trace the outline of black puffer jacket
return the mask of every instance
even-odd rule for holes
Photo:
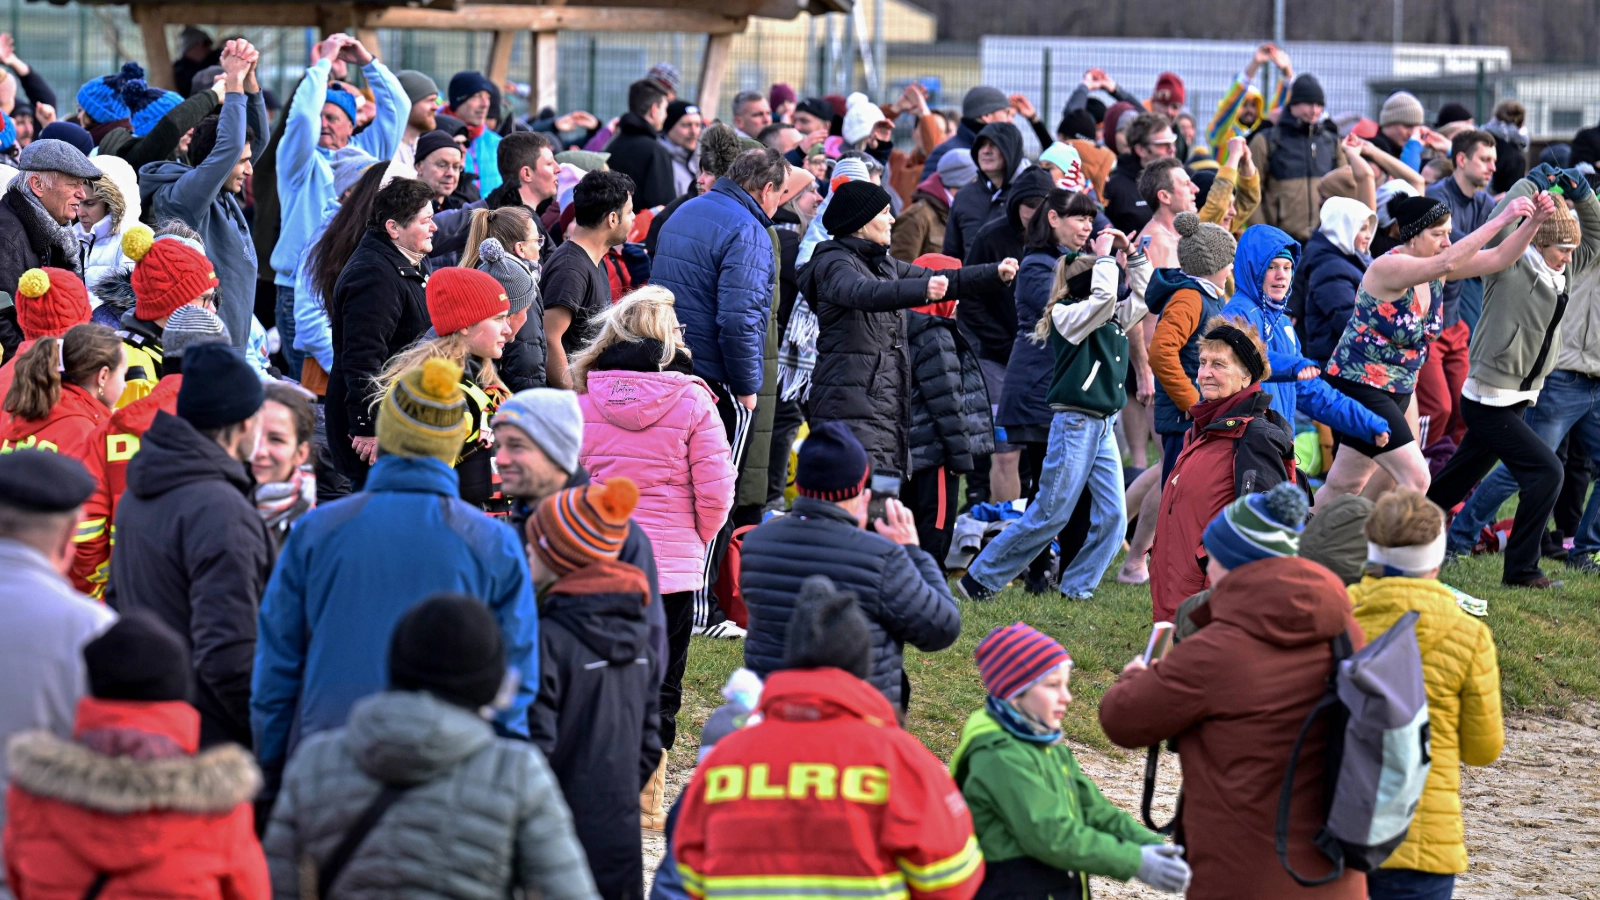
[[[633,197],[635,209],[642,210],[664,205],[676,197],[671,154],[658,140],[658,132],[642,117],[630,111],[624,114],[619,120],[616,134],[605,148],[611,155],[608,161],[610,169],[627,175],[634,180],[636,188]]]
[[[942,466],[953,472],[968,473],[975,469],[974,458],[994,452],[994,428],[990,400],[976,353],[949,318],[911,311],[906,315],[913,377],[910,404],[911,424],[909,436],[913,473]]]
[[[927,280],[938,274],[950,278],[946,299],[955,299],[975,290],[993,289],[1000,284],[997,263],[936,272],[888,257],[887,247],[851,237],[822,242],[799,274],[800,291],[814,302],[819,322],[818,353],[809,399],[811,423],[835,420],[847,423],[867,451],[874,470],[905,476],[909,470],[910,364],[903,310],[926,303]]]
[[[873,657],[868,681],[893,703],[901,702],[903,647],[906,643],[926,652],[946,649],[960,636],[960,614],[937,563],[919,547],[897,545],[877,534],[864,532],[851,515],[838,505],[801,496],[788,515],[767,521],[747,534],[742,543],[740,585],[750,615],[745,647],[745,666],[763,677],[782,666],[788,625],[804,579],[815,574],[827,575],[838,589],[853,591],[872,631]]]
[[[963,260],[966,265],[997,263],[1007,258],[1022,259],[1024,255],[1024,227],[1021,217],[1021,206],[1026,201],[1042,201],[1054,187],[1048,175],[1042,168],[1032,167],[1021,172],[1009,189],[1004,216],[991,220],[980,229]],[[999,284],[995,289],[972,292],[962,297],[957,317],[970,337],[974,338],[980,357],[1004,364],[1008,363],[1018,325],[1015,297],[1015,282]]]

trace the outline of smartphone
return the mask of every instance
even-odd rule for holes
[[[1142,661],[1147,665],[1163,657],[1171,647],[1175,624],[1168,622],[1157,622],[1153,626]]]
[[[871,477],[868,485],[872,495],[869,501],[867,523],[870,530],[874,522],[881,519],[887,521],[886,503],[889,498],[898,499],[901,487],[901,478],[874,473]]]

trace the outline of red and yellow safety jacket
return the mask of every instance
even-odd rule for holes
[[[73,539],[76,546],[75,558],[70,575],[75,588],[97,599],[103,598],[109,570],[109,560],[114,537],[115,508],[126,487],[126,466],[139,449],[142,436],[151,425],[157,410],[175,415],[181,374],[163,376],[148,394],[112,413],[102,439],[89,449],[84,462],[97,483],[96,490],[85,503],[80,521]]]
[[[841,669],[777,671],[768,678],[759,711],[764,720],[724,738],[700,765],[684,794],[673,847],[685,888],[696,900],[758,900],[843,897],[865,900],[970,900],[983,882],[984,866],[964,800],[942,765],[917,739],[897,726],[893,710],[880,692]]]

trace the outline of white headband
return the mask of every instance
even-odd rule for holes
[[[1419,577],[1441,566],[1445,557],[1448,534],[1442,529],[1437,538],[1428,544],[1397,547],[1383,547],[1369,541],[1367,545],[1368,564],[1379,565],[1404,577]]]

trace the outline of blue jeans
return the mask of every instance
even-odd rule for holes
[[[294,315],[294,288],[290,286],[276,285],[275,320],[281,346],[281,353],[288,368],[284,374],[297,382],[300,381],[303,363],[306,354],[293,348],[296,333]]]
[[[1369,900],[1451,900],[1455,881],[1455,874],[1438,874],[1402,869],[1379,869],[1368,873],[1367,878]]]
[[[1555,448],[1569,431],[1577,430],[1593,460],[1600,464],[1600,379],[1567,370],[1555,370],[1547,377],[1536,404],[1525,411],[1524,421],[1549,447]],[[1451,524],[1448,541],[1449,547],[1454,552],[1469,553],[1483,527],[1492,523],[1497,512],[1507,499],[1518,490],[1515,480],[1502,464],[1486,478]],[[1579,523],[1573,552],[1579,556],[1600,551],[1600,491],[1591,496]]]
[[[1075,599],[1089,599],[1116,554],[1126,527],[1121,460],[1114,433],[1115,416],[1102,419],[1079,412],[1063,411],[1054,414],[1036,496],[1022,517],[1003,530],[969,567],[969,574],[984,587],[998,592],[1023,571],[1067,524],[1085,488],[1091,493],[1091,525],[1082,550],[1064,567],[1060,580],[1061,593]]]

